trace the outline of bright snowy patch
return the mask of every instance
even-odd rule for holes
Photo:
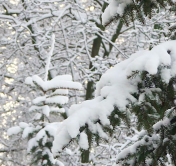
[[[110,22],[111,19],[117,15],[121,15],[119,16],[123,15],[125,7],[129,4],[132,3],[132,0],[110,0],[110,4],[108,6],[105,10],[103,14],[102,15],[102,24],[105,25]]]
[[[19,127],[24,128],[28,127],[30,125],[24,122],[20,122],[19,125]]]
[[[8,136],[15,135],[21,132],[22,130],[19,126],[15,126],[13,127],[12,127],[7,130],[7,134]]]
[[[88,144],[88,140],[87,136],[83,131],[80,135],[79,144],[81,148],[87,150],[89,146]]]
[[[38,146],[38,144],[36,138],[35,137],[33,138],[28,141],[27,152],[29,153],[31,150],[33,148],[37,146]]]
[[[33,132],[34,131],[33,127],[26,127],[23,132],[22,137],[23,138],[27,138],[29,134]]]
[[[48,81],[44,81],[38,76],[36,75],[32,77],[34,83],[40,87],[45,91],[51,90],[54,89],[72,89],[79,90],[83,87],[82,86],[81,84],[76,82],[72,82],[72,77],[70,75],[66,75],[58,76],[54,77],[52,80]]]
[[[141,51],[134,54],[128,59],[118,64],[114,67],[110,69],[103,75],[99,81],[96,86],[96,98],[92,100],[84,102],[80,104],[74,105],[71,107],[69,112],[70,116],[65,120],[63,122],[60,126],[55,137],[52,150],[55,156],[60,152],[64,146],[69,143],[70,139],[75,137],[80,134],[79,128],[88,124],[89,129],[94,133],[98,133],[105,137],[107,136],[104,133],[95,122],[100,119],[102,125],[109,125],[110,123],[108,117],[114,109],[114,106],[118,107],[119,110],[124,111],[126,110],[126,106],[131,102],[135,102],[137,100],[131,95],[138,92],[137,84],[141,81],[139,77],[135,77],[132,79],[127,79],[135,72],[139,72],[146,71],[150,74],[156,74],[159,66],[170,66],[167,73],[171,75],[161,74],[164,81],[168,81],[169,77],[175,76],[176,72],[175,73],[176,55],[176,41],[169,41],[155,47],[150,51]]]

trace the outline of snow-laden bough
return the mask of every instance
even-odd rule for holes
[[[59,127],[55,136],[53,144],[52,151],[55,156],[58,155],[58,152],[62,151],[63,147],[69,143],[71,139],[76,137],[81,134],[80,131],[80,127],[85,126],[87,123],[89,128],[93,133],[98,133],[102,137],[106,139],[107,137],[106,133],[102,130],[101,126],[94,123],[95,121],[100,120],[102,125],[111,125],[108,117],[114,109],[114,107],[118,107],[119,110],[125,110],[127,105],[131,102],[135,102],[136,100],[133,95],[137,90],[137,84],[141,81],[139,77],[135,77],[132,79],[128,79],[135,71],[139,72],[146,71],[152,75],[156,74],[159,66],[169,66],[166,71],[164,67],[161,77],[167,83],[170,78],[176,75],[176,41],[169,41],[159,45],[155,47],[149,51],[140,51],[134,54],[128,59],[118,64],[114,67],[110,69],[103,75],[99,81],[96,86],[96,97],[92,100],[86,101],[80,104],[76,104],[72,106],[69,111],[69,116]],[[85,146],[87,150],[87,139],[84,141],[86,145],[80,144],[84,150]],[[85,139],[87,138],[84,134]]]

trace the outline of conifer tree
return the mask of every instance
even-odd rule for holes
[[[96,87],[96,98],[90,101],[86,101],[79,105],[75,105],[70,108],[68,119],[63,122],[61,131],[60,129],[54,139],[52,150],[55,155],[59,155],[59,153],[65,145],[69,144],[70,139],[76,138],[78,136],[81,142],[80,146],[84,149],[87,149],[92,140],[99,140],[99,138],[108,140],[108,132],[111,136],[117,126],[122,129],[126,126],[133,131],[137,131],[133,139],[132,134],[126,136],[127,144],[122,139],[118,148],[117,159],[117,164],[121,163],[123,165],[153,165],[165,165],[168,163],[175,164],[175,115],[175,78],[176,72],[175,68],[176,62],[176,56],[175,41],[170,41],[153,48],[151,51],[142,51],[132,55],[130,58],[118,64],[113,68],[107,71],[101,78]],[[90,140],[88,136],[91,131],[93,137]],[[135,121],[135,125],[131,123],[133,119]],[[84,142],[82,139],[81,135],[84,135]]]
[[[106,26],[108,25],[115,20],[119,20],[121,19],[127,24],[125,25],[129,25],[129,23],[135,21],[133,20],[137,19],[143,24],[145,24],[145,16],[151,18],[153,13],[153,10],[161,8],[166,8],[171,11],[175,11],[176,7],[176,5],[175,1],[171,0],[158,0],[154,1],[150,0],[112,0],[102,16],[103,20],[103,25]]]
[[[51,39],[51,49],[47,55],[44,82],[40,77],[36,75],[26,78],[25,83],[29,86],[40,95],[35,98],[32,102],[32,106],[28,110],[30,116],[31,113],[31,118],[28,123],[24,122],[20,122],[19,125],[8,129],[7,133],[9,136],[19,134],[17,133],[22,133],[22,138],[28,140],[27,151],[32,157],[31,161],[31,165],[50,166],[58,165],[60,166],[64,165],[59,160],[55,160],[51,151],[52,143],[57,129],[60,125],[60,122],[55,122],[51,123],[53,119],[50,114],[54,114],[59,120],[60,114],[66,117],[66,112],[62,106],[68,102],[68,90],[81,90],[81,84],[76,82],[72,82],[72,76],[66,75],[57,76],[49,80],[48,81],[49,75],[49,69],[51,58],[53,54],[55,41],[55,36],[56,35],[52,34]]]
[[[68,89],[77,90],[81,88],[81,84],[71,81],[73,78],[69,75],[56,76],[56,77],[49,81],[44,81],[36,75],[35,76],[26,78],[26,83],[36,89],[41,91],[43,95],[36,98],[32,101],[32,105],[29,110],[29,112],[32,116],[31,120],[27,123],[21,121],[18,126],[13,127],[8,130],[8,135],[19,134],[17,133],[22,132],[22,139],[28,139],[28,143],[27,150],[32,156],[32,160],[31,165],[51,166],[56,165],[61,165],[60,161],[54,159],[51,152],[52,142],[55,135],[56,131],[60,124],[60,122],[56,122],[50,123],[50,117],[52,113],[59,118],[58,114],[65,114],[64,108],[61,107],[68,102]]]
[[[176,142],[175,137],[176,133],[175,129],[176,127],[175,118],[176,120],[175,108],[176,102],[175,104],[176,88],[175,90],[176,80],[175,75],[172,75],[175,65],[173,62],[174,67],[168,66],[160,65],[156,74],[152,75],[145,71],[140,72],[136,71],[129,79],[133,79],[135,77],[140,77],[141,81],[137,86],[138,88],[138,92],[133,94],[137,101],[131,105],[130,111],[135,114],[137,120],[136,125],[137,129],[142,132],[138,135],[138,139],[132,143],[132,145],[122,151],[117,157],[117,161],[123,165],[128,165],[132,166],[141,165],[147,166],[171,165],[176,165],[175,159],[176,149]],[[169,50],[167,51],[172,57],[174,53]]]

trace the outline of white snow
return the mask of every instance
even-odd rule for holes
[[[42,129],[37,133],[36,138],[37,142],[38,141],[46,136],[45,130],[43,129]]]
[[[62,104],[60,105],[68,103],[68,97],[66,96],[52,96],[54,97],[47,98],[45,101],[46,104]]]
[[[52,112],[58,112],[62,113],[65,112],[65,109],[63,108],[54,107],[54,106],[49,107],[48,105],[40,106],[34,106],[36,105],[32,106],[29,108],[29,112],[33,112],[36,111],[40,112],[42,109],[43,114],[46,114],[44,115],[49,116],[49,113]],[[62,96],[58,97],[54,97],[54,101],[53,99],[52,101],[53,98],[48,98],[45,104],[53,104],[53,103],[57,104],[61,104],[65,103],[64,104],[68,102],[68,97]]]
[[[22,137],[23,138],[27,138],[29,134],[33,132],[34,130],[34,128],[32,127],[26,127],[23,132]]]
[[[42,110],[42,106],[32,106],[29,108],[29,112],[37,111]]]
[[[54,122],[56,123],[51,123],[47,124],[45,128],[43,129],[46,131],[52,136],[55,136],[58,128],[60,127],[58,126],[62,123],[60,122]]]
[[[45,114],[48,118],[50,111],[50,109],[48,105],[44,105],[46,106],[43,106],[43,111],[42,109],[44,116]]]
[[[145,97],[146,94],[147,96],[152,98],[153,94],[152,96],[152,92],[161,92],[161,89],[159,88],[149,88],[151,89],[147,88],[145,89],[141,89],[143,92],[144,90],[144,92],[140,94],[138,102],[140,103],[144,101]]]
[[[60,152],[65,145],[69,143],[67,142],[69,142],[71,138],[68,133],[66,129],[66,126],[63,125],[63,123],[58,127],[57,132],[54,138],[52,150],[52,153],[53,151],[55,156],[56,154],[57,156],[58,152]]]
[[[65,148],[65,152],[69,155],[71,156],[74,155],[74,151],[73,153],[72,150],[67,148]]]
[[[109,20],[111,20],[117,15],[118,15],[122,16],[124,12],[125,7],[129,4],[132,3],[132,0],[110,0],[110,2],[108,6],[105,10],[103,14],[102,15],[102,24],[105,25],[111,21]]]
[[[134,141],[135,143],[132,145],[124,149],[122,147],[122,151],[117,155],[117,161],[123,159],[124,159],[130,154],[136,153],[138,149],[138,147],[140,147],[144,145],[148,145],[146,146],[151,149],[153,148],[157,148],[158,146],[159,141],[160,143],[160,136],[157,132],[161,127],[162,126],[168,127],[170,125],[170,121],[169,119],[165,117],[163,120],[161,120],[155,124],[153,126],[154,132],[150,137],[146,135],[149,133],[145,130],[143,130],[138,134],[138,138],[136,137],[133,141]],[[162,141],[164,142],[168,141],[168,138],[166,138]],[[140,140],[138,140],[139,137],[140,139],[140,137],[144,137]],[[137,141],[136,143],[135,141]]]
[[[65,109],[64,108],[52,107],[50,108],[50,112],[57,112],[64,113],[65,111]]]
[[[40,113],[36,113],[34,117],[32,118],[35,120],[37,120],[41,118],[42,116],[42,114]]]
[[[51,48],[48,54],[48,57],[46,62],[45,73],[45,79],[43,80],[47,81],[48,76],[48,72],[51,59],[51,58],[53,54],[55,41],[55,35],[53,32],[51,39]]]
[[[126,158],[126,156],[130,155],[128,154],[133,154],[137,152],[138,147],[142,146],[143,145],[150,145],[148,146],[152,145],[152,142],[150,137],[146,136],[143,138],[144,139],[138,141],[132,145],[122,151],[118,154],[116,160],[117,158],[117,161],[121,159]],[[144,141],[147,139],[149,141]]]
[[[161,120],[155,124],[154,123],[153,127],[155,130],[159,130],[161,127],[162,126],[168,127],[166,126],[170,125],[170,120],[169,119],[165,117],[163,120]]]
[[[56,91],[51,94],[53,95],[68,95],[68,89],[57,89]]]
[[[39,146],[38,145],[38,144],[35,137],[33,138],[28,141],[27,152],[29,153],[33,147]]]
[[[53,164],[55,164],[55,159],[54,159],[52,154],[48,148],[44,148],[44,150],[42,152],[43,157],[46,153],[49,157],[49,161]]]
[[[63,122],[61,126],[58,130],[54,141],[52,150],[54,155],[57,155],[58,151],[62,150],[62,147],[69,143],[70,139],[76,137],[80,132],[79,130],[81,126],[85,126],[86,123],[90,125],[89,129],[95,133],[99,132],[99,134],[102,134],[98,128],[95,122],[99,119],[103,125],[109,125],[110,123],[108,117],[114,109],[114,106],[118,107],[119,110],[124,111],[126,110],[126,106],[131,102],[138,102],[132,95],[132,93],[137,93],[138,91],[137,84],[141,81],[139,77],[133,76],[129,79],[127,78],[135,72],[139,72],[146,71],[151,75],[156,74],[158,69],[159,65],[164,66],[170,66],[168,73],[172,74],[175,69],[174,65],[176,64],[176,41],[169,41],[155,47],[149,51],[141,51],[134,54],[128,59],[118,64],[112,68],[107,71],[101,78],[96,87],[96,98],[92,100],[83,102],[80,104],[70,106],[69,117],[65,120]],[[168,76],[162,75],[163,80],[168,80]],[[170,55],[166,52],[169,50],[172,51]],[[154,90],[159,90],[158,88]],[[153,91],[154,89],[149,90]]]
[[[55,164],[59,165],[60,166],[64,166],[64,164],[58,160],[55,160]]]
[[[43,102],[45,102],[46,98],[46,96],[41,96],[36,98],[31,102],[34,103],[32,104],[39,105]]]
[[[108,135],[105,133],[100,125],[101,124],[97,124],[97,130],[100,137],[103,138],[107,140],[108,139]]]
[[[47,164],[47,160],[45,160],[44,159],[43,164]]]
[[[80,134],[79,144],[81,148],[87,150],[89,148],[87,135],[83,132]]]
[[[41,118],[43,114],[47,117],[49,117],[50,112],[60,112],[62,113],[66,111],[64,110],[66,109],[57,107],[58,104],[62,105],[68,103],[68,89],[76,90],[80,90],[82,86],[81,84],[76,82],[72,82],[72,76],[68,75],[57,76],[52,79],[53,80],[47,81],[47,75],[45,75],[45,81],[44,81],[38,76],[36,75],[32,77],[28,77],[25,82],[30,85],[35,87],[36,86],[40,88],[44,93],[44,96],[40,96],[35,98],[32,102],[33,105],[30,107],[29,112],[37,112],[33,118],[32,120],[37,120]],[[41,141],[44,146],[47,141],[48,137],[47,133],[51,136],[55,137],[56,134],[59,127],[62,129],[61,127],[62,123],[43,123],[44,126],[41,126],[41,124],[38,124],[35,128],[30,125],[23,122],[22,122],[18,125],[21,127],[15,127],[8,130],[9,135],[16,134],[22,130],[23,128],[24,130],[23,131],[22,138],[27,138],[29,134],[35,131],[39,131],[38,132],[35,137],[29,140],[28,143],[27,151],[30,152],[33,147],[38,146],[38,142]],[[48,154],[51,162],[54,164],[56,163],[60,165],[64,165],[59,161],[54,159],[52,153],[51,153],[48,148],[44,149],[42,153],[44,154]],[[64,137],[63,137],[56,141],[61,141],[63,144],[60,146],[64,146],[65,142],[66,144],[70,138],[69,134],[64,134],[68,136]],[[49,53],[49,57],[47,63],[46,72],[46,74],[49,69],[49,59],[52,55],[54,44],[52,44],[51,52]],[[48,90],[53,90],[46,94],[45,92],[50,91]],[[52,39],[54,43],[54,38],[52,35]],[[88,149],[88,145],[87,143],[87,147]],[[86,148],[84,144],[84,148]]]
[[[82,86],[80,83],[76,82],[72,82],[72,77],[69,75],[67,75],[57,76],[52,79],[53,80],[47,81],[44,82],[39,76],[35,75],[32,78],[33,82],[43,89],[45,91],[51,90],[54,89],[72,89],[79,90],[83,87]]]
[[[24,122],[20,122],[19,125],[19,127],[24,128],[28,127],[30,125]]]
[[[161,75],[162,79],[163,77],[163,81],[165,81],[167,83],[169,83],[169,81],[171,77],[171,75],[170,71],[171,73],[170,69],[163,69]]]
[[[13,127],[12,127],[7,130],[7,134],[8,136],[15,135],[21,132],[22,130],[19,126],[15,126]]]
[[[27,77],[25,80],[25,84],[29,85],[33,87],[35,86],[33,82],[31,77]]]

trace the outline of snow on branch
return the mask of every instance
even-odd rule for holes
[[[110,126],[110,122],[108,118],[116,106],[121,112],[126,111],[126,107],[129,103],[133,103],[138,102],[136,98],[131,94],[137,93],[138,89],[137,85],[142,81],[140,77],[131,77],[135,72],[139,72],[146,71],[151,75],[157,74],[158,68],[160,66],[164,66],[161,72],[164,73],[165,67],[169,66],[167,74],[162,74],[161,76],[163,80],[167,82],[169,78],[170,78],[176,75],[176,41],[169,41],[155,47],[150,51],[140,51],[134,54],[128,59],[118,64],[114,67],[110,69],[103,75],[99,81],[96,86],[96,98],[92,100],[86,101],[80,104],[72,105],[69,111],[69,117],[65,120],[63,122],[57,131],[53,144],[52,150],[54,155],[58,155],[61,150],[68,144],[72,138],[75,138],[82,133],[80,133],[80,128],[87,125],[89,130],[93,133],[98,133],[102,137],[106,139],[107,137],[106,133],[102,129],[98,122],[96,121],[100,121],[102,126]],[[81,144],[83,148],[87,146],[85,146]]]
[[[40,87],[43,91],[48,91],[54,89],[66,89],[79,90],[83,87],[82,86],[80,83],[76,82],[72,82],[72,77],[69,75],[56,76],[56,77],[49,81],[43,81],[39,76],[35,75],[36,76],[26,78],[25,83],[29,85],[34,86],[34,84],[35,84]]]
[[[119,15],[122,16],[124,12],[125,7],[129,4],[132,3],[132,0],[111,0],[108,6],[105,10],[103,14],[102,15],[102,24],[105,26],[111,22],[115,16]]]
[[[42,113],[46,115],[48,117],[50,112],[63,112],[63,109],[61,109],[57,107],[52,107],[52,109],[49,108],[49,106],[53,106],[62,105],[68,103],[68,96],[67,98],[68,93],[68,89],[76,90],[80,90],[82,87],[82,85],[80,83],[72,81],[72,76],[68,75],[63,75],[54,77],[52,80],[48,81],[44,81],[38,76],[36,75],[32,77],[27,77],[25,81],[26,84],[31,86],[33,87],[37,86],[38,87],[44,92],[46,92],[50,90],[54,90],[53,92],[47,95],[37,97],[32,101],[33,105],[29,110],[31,112],[38,111],[42,110]],[[44,107],[43,105],[44,103]]]
[[[55,41],[55,36],[56,35],[52,34],[51,41],[51,49],[49,53],[48,52],[48,57],[46,62],[45,73],[45,79],[43,80],[47,81],[48,76],[48,72],[51,59],[51,58],[53,54]]]
[[[117,158],[117,163],[121,160],[125,160],[127,159],[129,155],[135,155],[138,151],[138,153],[142,153],[140,151],[142,147],[146,147],[145,148],[150,150],[150,151],[159,147],[160,139],[161,139],[157,131],[161,129],[161,127],[169,128],[170,122],[170,118],[169,120],[166,116],[163,120],[161,120],[153,125],[154,132],[152,134],[148,135],[147,131],[143,130],[143,131],[139,133],[138,140],[134,140],[137,141],[132,145],[124,149],[118,154],[116,160]],[[143,138],[139,140],[140,137],[142,137]]]
[[[50,117],[51,113],[65,113],[65,110],[62,105],[68,103],[68,89],[79,90],[83,86],[79,83],[72,81],[72,77],[69,75],[63,75],[54,77],[51,81],[47,81],[47,75],[45,75],[45,82],[39,76],[35,75],[36,76],[26,78],[25,83],[37,89],[42,90],[44,96],[38,96],[32,101],[32,105],[29,109],[29,113],[33,116],[29,123],[21,122],[20,121],[19,126],[15,126],[8,129],[7,134],[10,136],[20,134],[23,139],[28,139],[27,152],[33,154],[34,159],[38,164],[36,165],[49,165],[46,163],[51,163],[51,165],[59,164],[57,165],[63,165],[59,160],[55,160],[52,153],[51,154],[51,149],[52,141],[55,135],[58,128],[63,122],[56,122],[50,123]],[[49,59],[51,58],[54,46],[54,34],[52,37],[52,46],[51,50],[49,54]],[[86,138],[86,135],[82,134],[82,140],[81,144],[84,144],[84,138]],[[50,60],[48,60],[46,69],[46,73],[48,73],[48,69]],[[88,143],[86,146],[84,145],[85,148],[88,147]],[[46,158],[44,161],[42,160],[45,156]],[[42,153],[37,153],[42,150]]]

